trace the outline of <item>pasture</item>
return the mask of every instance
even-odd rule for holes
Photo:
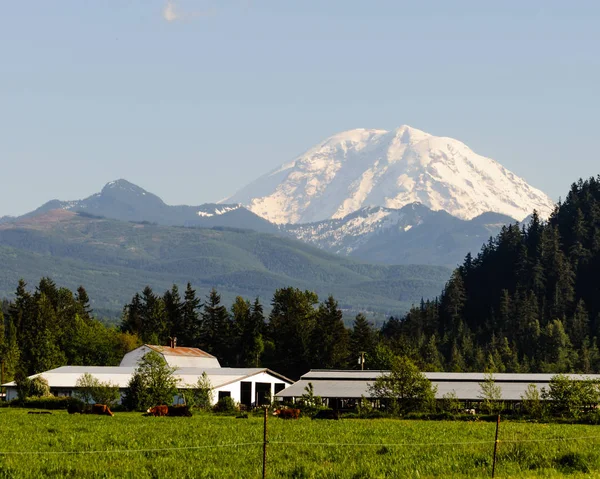
[[[260,478],[262,470],[262,419],[259,415],[245,419],[200,414],[190,418],[168,417],[144,417],[138,413],[115,413],[115,417],[84,415],[69,415],[61,410],[49,415],[28,415],[26,410],[0,408],[0,477],[74,477],[97,478],[127,477],[144,478]],[[269,417],[267,474],[268,478],[357,478],[424,477],[490,477],[495,424],[487,422],[409,421],[385,419],[366,420],[344,419],[337,421],[301,419],[287,420]],[[600,426],[502,422],[496,477],[588,477],[600,474]]]

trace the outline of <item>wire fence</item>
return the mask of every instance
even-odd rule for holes
[[[532,439],[521,439],[515,438],[499,439],[500,416],[498,418],[496,429],[496,439],[469,441],[417,442],[329,442],[307,441],[268,440],[267,418],[268,416],[265,410],[263,436],[263,441],[198,445],[194,446],[186,446],[151,448],[84,450],[62,451],[18,451],[0,450],[0,456],[50,456],[83,455],[139,454],[150,453],[167,453],[187,451],[233,448],[262,447],[262,477],[267,478],[267,451],[269,447],[277,446],[308,447],[334,447],[363,448],[367,447],[390,448],[413,448],[471,446],[494,446],[494,450],[492,470],[492,478],[495,474],[496,464],[496,450],[499,444],[538,443],[561,442],[565,443],[600,440],[600,435],[565,437],[555,437]]]

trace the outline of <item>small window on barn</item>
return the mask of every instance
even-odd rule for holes
[[[218,400],[220,400],[225,397],[231,397],[231,392],[229,391],[219,391],[218,394]]]
[[[283,383],[275,383],[274,388],[274,390],[275,394],[276,394],[284,389],[285,389],[286,385]]]

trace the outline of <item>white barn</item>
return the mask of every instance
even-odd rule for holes
[[[294,383],[289,379],[266,368],[232,368],[220,367],[217,358],[197,348],[166,347],[150,345],[144,345],[125,355],[120,366],[64,366],[31,376],[30,379],[41,376],[47,380],[52,394],[59,396],[71,396],[77,393],[77,380],[87,372],[102,382],[109,382],[119,387],[122,397],[140,359],[149,351],[155,351],[162,355],[170,366],[176,367],[175,376],[178,381],[178,388],[183,390],[192,388],[205,372],[213,388],[213,405],[224,396],[230,396],[236,402],[248,407],[270,403],[270,399]],[[6,389],[6,399],[11,400],[17,398],[16,384],[12,382],[3,385]]]

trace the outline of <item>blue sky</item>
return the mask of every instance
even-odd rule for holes
[[[297,155],[333,133],[357,127],[390,129],[403,124],[463,141],[478,153],[495,159],[553,197],[564,196],[575,179],[600,173],[597,137],[600,77],[599,30],[600,2],[516,1],[478,1],[236,0],[118,0],[102,2],[25,0],[1,3],[0,26],[0,215],[25,213],[51,198],[78,199],[98,191],[108,181],[123,177],[155,193],[171,204],[197,204],[226,198],[249,181]]]

